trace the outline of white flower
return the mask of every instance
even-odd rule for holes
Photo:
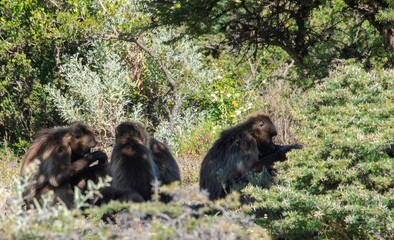
[[[217,96],[213,93],[211,95],[212,99],[213,97],[214,102],[217,102],[218,100]]]
[[[242,111],[239,109],[238,108],[235,112],[236,116],[240,116]]]

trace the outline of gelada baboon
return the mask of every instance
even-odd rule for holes
[[[282,161],[286,159],[286,152],[296,148],[300,148],[301,145],[278,146],[273,143],[272,138],[277,135],[276,128],[268,116],[262,114],[258,114],[248,118],[245,122],[223,131],[218,139],[213,145],[204,158],[201,166],[200,175],[200,189],[208,191],[210,200],[213,200],[225,197],[238,184],[246,181],[246,173],[250,171],[259,171],[264,166],[269,167],[276,161]]]
[[[89,167],[89,165],[97,160],[101,163],[108,161],[105,152],[97,151],[90,154],[90,149],[97,145],[93,132],[89,126],[77,123],[69,127],[62,127],[42,130],[37,133],[31,145],[24,156],[20,172],[20,176],[29,176],[24,194],[24,199],[28,207],[34,198],[39,200],[41,196],[50,190],[54,191],[56,197],[59,197],[66,205],[69,209],[73,207],[73,189],[70,183],[71,178],[85,169]]]
[[[145,200],[149,200],[152,193],[151,188],[151,184],[153,180],[158,180],[163,184],[169,184],[175,181],[181,181],[179,167],[168,148],[165,144],[154,138],[149,136],[145,128],[140,124],[133,122],[125,122],[116,127],[116,138],[111,163],[111,173],[113,180],[112,189],[108,189],[109,195],[114,196],[113,200],[120,196],[124,200],[133,197],[133,201],[139,200],[137,196],[132,192],[128,191],[126,196],[122,196],[122,193],[125,189],[134,190],[142,195]],[[138,172],[132,177],[130,171],[120,168],[120,164],[127,165],[127,169],[131,169]],[[161,200],[167,202],[171,199],[169,196],[161,195]],[[146,165],[140,168],[141,163]],[[143,188],[138,190],[136,186]],[[140,176],[145,173],[144,177]],[[116,191],[120,189],[124,190]]]
[[[152,183],[158,179],[158,171],[153,159],[152,154],[149,148],[149,136],[143,127],[139,124],[132,122],[123,122],[115,128],[115,144],[112,153],[110,167],[110,173],[112,177],[111,189],[122,190],[131,190],[140,194],[145,201],[150,200],[153,192],[152,189]],[[126,199],[128,197],[121,196]]]

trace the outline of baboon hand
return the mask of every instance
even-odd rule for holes
[[[303,145],[299,144],[292,144],[290,145],[284,145],[279,147],[279,150],[285,153],[290,151],[294,149],[302,149],[303,147]]]
[[[294,149],[302,149],[303,146],[300,144],[290,144],[292,145],[287,145],[279,146],[279,150],[281,154],[280,161],[284,161],[288,159],[287,158],[286,153],[289,152]]]
[[[108,158],[106,154],[102,151],[94,151],[96,152],[89,153],[85,155],[85,159],[86,157],[91,163],[97,160],[99,161],[99,164],[104,164],[108,162]]]

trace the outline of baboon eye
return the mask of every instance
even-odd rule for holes
[[[259,123],[259,127],[263,127],[265,125],[265,121],[263,120],[262,119]]]

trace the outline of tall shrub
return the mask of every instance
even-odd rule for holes
[[[135,90],[135,85],[131,78],[132,75],[116,53],[112,51],[108,45],[101,43],[96,43],[90,51],[83,57],[76,55],[71,56],[60,68],[61,74],[65,81],[65,88],[61,90],[53,86],[49,86],[47,90],[50,96],[55,103],[62,118],[68,122],[82,121],[100,131],[106,136],[108,131],[112,131],[116,125],[125,120],[141,120],[141,104],[131,102],[130,98]]]

